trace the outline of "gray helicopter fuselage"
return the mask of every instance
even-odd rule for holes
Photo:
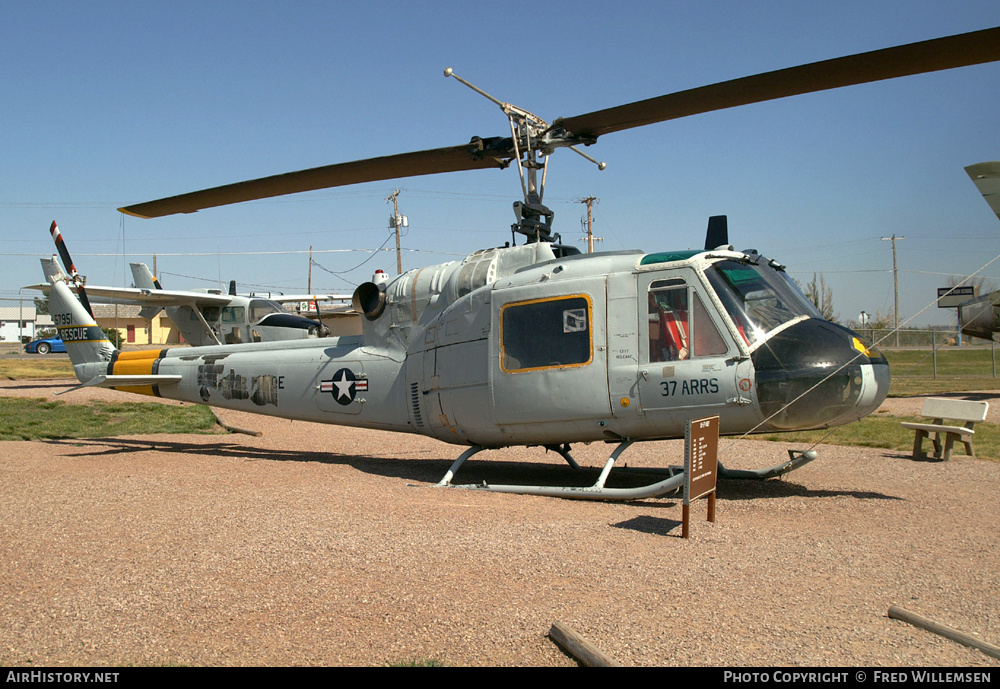
[[[290,418],[423,434],[451,443],[493,446],[683,437],[686,420],[719,414],[722,434],[817,428],[851,422],[875,410],[888,390],[888,366],[880,354],[866,348],[853,332],[822,320],[774,263],[758,255],[727,251],[644,254],[638,251],[557,257],[548,243],[479,251],[465,260],[411,271],[380,285],[365,283],[356,294],[356,308],[364,313],[362,336],[170,349],[152,353],[120,353],[111,363],[77,366],[81,381],[96,375],[147,374],[180,376],[178,383],[115,388]]]

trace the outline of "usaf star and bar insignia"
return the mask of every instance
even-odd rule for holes
[[[351,369],[344,368],[337,371],[331,380],[321,381],[320,386],[320,392],[330,392],[336,402],[345,406],[355,401],[357,393],[368,391],[368,380],[364,378],[358,378]]]

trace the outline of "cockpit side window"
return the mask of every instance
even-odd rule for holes
[[[593,357],[591,322],[592,309],[589,298],[583,295],[570,296],[511,303],[502,307],[500,314],[501,342],[501,369],[506,372],[513,372],[537,369],[570,367],[589,364]]]
[[[652,282],[648,295],[648,363],[685,360],[696,357],[725,355],[729,350],[725,340],[712,320],[698,294],[691,291],[682,279],[666,279]]]
[[[698,293],[693,293],[692,304],[692,322],[691,326],[692,334],[693,356],[697,357],[706,356],[720,356],[728,353],[728,345],[708,313]]]

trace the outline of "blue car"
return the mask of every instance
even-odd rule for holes
[[[24,345],[24,349],[26,353],[37,353],[41,354],[56,353],[65,353],[66,349],[63,342],[59,336],[35,340]]]

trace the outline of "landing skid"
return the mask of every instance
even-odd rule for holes
[[[813,450],[804,451],[788,449],[789,461],[765,469],[747,470],[728,470],[720,462],[718,466],[719,477],[729,479],[770,479],[788,473],[816,459],[817,453]]]
[[[645,486],[633,488],[608,488],[605,484],[615,463],[622,453],[632,445],[634,441],[623,441],[612,452],[595,484],[589,487],[553,486],[531,486],[496,484],[474,484],[456,485],[451,482],[466,460],[486,449],[476,444],[464,452],[452,465],[435,487],[444,487],[493,492],[595,500],[629,501],[659,496],[676,491],[683,487],[686,477],[681,467],[670,467],[667,471],[670,475],[667,479]],[[789,450],[789,460],[767,469],[751,470],[727,470],[719,463],[719,477],[737,479],[769,479],[789,472],[816,458],[816,451]],[[570,455],[568,445],[546,447],[560,453],[575,470],[580,468]]]

